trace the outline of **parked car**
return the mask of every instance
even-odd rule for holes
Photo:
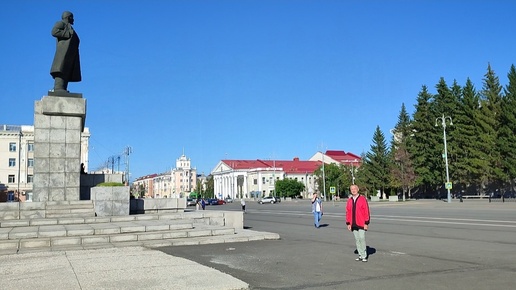
[[[217,204],[220,205],[226,204],[226,201],[224,200],[219,200],[221,199],[217,200]]]
[[[197,202],[197,200],[195,199],[187,198],[187,206],[195,206]]]
[[[206,200],[206,204],[211,205],[218,205],[218,200],[214,198],[211,198]]]
[[[273,204],[277,202],[277,199],[276,198],[272,196],[267,196],[269,197],[262,197],[259,201],[260,204],[266,203],[270,203]]]
[[[228,198],[225,199],[225,202],[228,203],[233,203],[233,199],[228,197]]]

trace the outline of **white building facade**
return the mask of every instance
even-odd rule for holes
[[[6,185],[9,192],[19,192],[23,198],[19,197],[21,201],[26,200],[31,200],[31,195],[33,186],[34,162],[34,126],[30,125],[0,125],[0,182]],[[84,163],[86,171],[88,167],[88,150],[90,133],[88,128],[84,128],[81,137],[81,163]],[[78,170],[80,170],[80,164],[78,164]]]
[[[221,160],[210,174],[213,176],[215,197],[221,199],[229,197],[234,199],[247,198],[260,198],[264,196],[278,196],[275,192],[275,184],[278,180],[282,180],[287,178],[297,180],[305,185],[305,191],[300,194],[305,198],[311,197],[317,186],[317,179],[314,175],[315,170],[322,164],[317,161],[300,161],[297,157],[292,160]]]

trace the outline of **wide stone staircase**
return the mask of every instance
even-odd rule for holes
[[[243,229],[243,217],[241,212],[221,211],[198,211],[170,213],[166,212],[121,216],[95,217],[93,207],[87,203],[78,203],[74,205],[57,203],[47,205],[44,217],[39,214],[27,214],[27,210],[17,218],[8,214],[0,219],[0,254],[7,254],[38,251],[104,248],[108,247],[139,246],[154,247],[180,245],[193,245],[215,243],[240,242],[254,240],[279,239],[279,235],[272,233],[251,231]]]

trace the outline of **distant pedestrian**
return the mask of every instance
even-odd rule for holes
[[[319,229],[320,225],[319,223],[323,214],[323,210],[322,201],[318,196],[317,193],[314,193],[311,201],[312,205],[312,211],[314,218],[314,224],[317,229],[318,227]]]
[[[206,202],[204,198],[201,199],[201,204],[202,210],[205,210]]]
[[[245,214],[246,211],[246,203],[244,199],[242,198],[241,197],[241,202],[242,210]]]
[[[367,262],[368,255],[367,254],[367,249],[365,237],[365,233],[368,229],[368,226],[370,222],[370,214],[367,199],[365,196],[359,194],[359,187],[356,185],[350,185],[351,197],[348,199],[346,207],[346,223],[348,230],[353,232],[355,238],[356,246],[359,256],[356,260],[357,261]]]

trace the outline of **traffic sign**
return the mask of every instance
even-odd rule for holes
[[[336,194],[336,187],[332,186],[330,188],[330,193],[334,194],[335,192]]]
[[[445,184],[445,188],[448,189],[452,189],[452,182],[446,182]]]

